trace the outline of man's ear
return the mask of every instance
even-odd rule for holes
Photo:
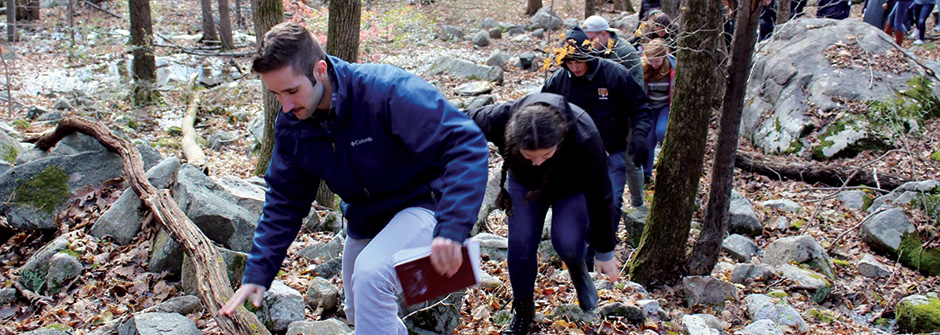
[[[327,69],[327,65],[324,59],[316,62],[313,68],[314,76],[318,81],[324,80],[325,75],[326,77]]]

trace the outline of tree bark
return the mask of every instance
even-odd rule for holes
[[[887,173],[876,173],[871,170],[850,167],[830,166],[814,162],[804,163],[794,163],[781,158],[775,158],[768,156],[742,151],[738,152],[734,165],[742,170],[763,175],[777,179],[785,179],[802,181],[810,184],[821,183],[836,187],[865,185],[890,191],[911,180],[901,176]]]
[[[316,198],[317,203],[322,206],[330,208],[334,208],[335,204],[335,200],[334,193],[330,190],[326,184],[326,182],[321,180]]]
[[[702,233],[692,251],[688,264],[689,273],[693,275],[709,275],[717,262],[726,231],[733,179],[734,162],[736,157],[743,106],[754,48],[757,38],[757,28],[763,0],[745,0],[738,7],[732,49],[731,63],[728,72],[729,76],[724,96],[718,139],[712,170],[709,193]]]
[[[230,16],[229,0],[219,0],[219,31],[221,39],[222,47],[223,52],[234,48],[232,26]]]
[[[6,29],[8,42],[14,42],[17,40],[16,31],[16,21],[17,15],[15,15],[17,6],[16,5],[16,0],[6,0],[7,15],[7,25]]]
[[[261,147],[257,162],[254,171],[253,175],[263,175],[266,171],[270,161],[273,150],[274,140],[274,122],[281,106],[274,95],[262,84],[265,122],[264,127],[264,135],[261,143]],[[283,4],[281,0],[253,0],[252,5],[252,10],[256,39],[256,44],[260,46],[264,36],[270,29],[270,28],[284,20],[283,9]]]
[[[361,15],[361,4],[360,0],[330,0],[329,5],[328,34],[326,50],[328,54],[338,57],[350,63],[356,63],[358,58],[359,39]]]
[[[200,41],[204,43],[210,41],[218,41],[218,35],[215,27],[213,15],[212,10],[212,0],[199,0],[201,5],[202,19],[202,23],[203,35]]]
[[[135,104],[142,105],[150,103],[154,97],[153,83],[156,78],[156,69],[153,42],[153,34],[150,4],[150,0],[129,0],[129,11],[131,27],[131,45],[133,56],[132,69],[135,77],[134,98]]]
[[[241,14],[241,0],[234,0],[235,10],[235,26],[240,28],[243,24]]]
[[[542,7],[542,0],[528,0],[527,2],[526,15],[528,16],[532,16],[536,14],[538,10]]]
[[[662,5],[661,9],[664,13],[668,15],[671,20],[675,23],[679,17],[679,9],[682,3],[682,0],[662,0],[661,5]],[[717,5],[720,10],[721,7],[720,0]],[[695,0],[689,0],[690,2]]]
[[[632,4],[633,3],[629,0],[614,0],[614,10],[617,11],[625,11],[633,13],[637,12],[636,11]]]
[[[599,1],[597,0],[584,0],[584,18],[590,17],[596,13],[596,1]]]
[[[40,0],[29,0],[28,11],[28,15],[27,20],[33,21],[34,20],[38,20],[41,18],[40,15],[40,11],[41,5]]]
[[[202,303],[209,309],[224,334],[270,334],[255,315],[240,307],[232,319],[217,314],[218,310],[233,294],[223,263],[219,261],[221,254],[215,246],[179,208],[167,191],[157,189],[149,183],[144,171],[141,155],[133,144],[112,134],[107,127],[100,123],[80,118],[71,117],[63,120],[59,123],[54,132],[46,134],[35,140],[36,147],[43,150],[48,150],[64,137],[77,131],[94,137],[109,150],[121,156],[128,181],[143,203],[149,208],[154,219],[169,232],[188,257],[192,258],[195,264],[198,293]]]
[[[662,151],[663,156],[657,169],[656,184],[656,193],[653,199],[649,216],[638,247],[628,265],[631,280],[642,284],[671,283],[681,274],[691,222],[695,207],[695,199],[703,166],[709,119],[712,106],[712,100],[702,98],[714,96],[716,78],[715,71],[723,56],[719,50],[720,42],[720,0],[690,0],[681,22],[678,44],[678,55],[674,96],[671,106],[668,129]]]

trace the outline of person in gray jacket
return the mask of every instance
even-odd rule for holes
[[[610,28],[608,21],[604,18],[597,15],[589,17],[582,22],[582,29],[589,39],[593,40],[593,48],[599,57],[608,59],[617,63],[623,66],[629,71],[631,76],[639,83],[644,83],[643,71],[639,53],[634,46],[627,41],[619,37],[615,29]]]

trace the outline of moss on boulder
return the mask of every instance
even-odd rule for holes
[[[69,177],[61,167],[57,166],[50,166],[29,180],[18,185],[15,190],[13,202],[19,204],[25,204],[50,214],[59,206],[65,203],[69,197],[68,181]]]
[[[916,295],[907,297],[901,300],[896,307],[896,319],[899,329],[905,332],[918,333],[940,332],[940,299]]]
[[[940,248],[924,248],[921,236],[915,232],[913,233],[905,233],[902,237],[901,243],[898,251],[901,255],[901,263],[913,269],[918,270],[923,274],[929,276],[935,276],[940,274]]]

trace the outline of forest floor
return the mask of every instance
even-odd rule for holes
[[[22,26],[21,42],[3,45],[4,65],[12,90],[26,93],[14,95],[15,104],[0,114],[0,119],[28,137],[53,129],[54,123],[31,120],[26,113],[35,105],[50,111],[60,100],[75,100],[75,94],[54,93],[52,88],[66,81],[88,95],[88,107],[67,113],[95,118],[133,138],[149,141],[165,156],[182,157],[176,129],[194,91],[184,81],[163,85],[160,104],[134,108],[127,97],[131,86],[127,77],[105,78],[119,67],[128,68],[129,52],[125,44],[128,34],[126,2],[103,1],[105,11],[78,5],[73,29],[69,27],[65,6],[43,9],[42,20]],[[66,233],[83,263],[94,265],[45,305],[14,304],[0,307],[0,335],[14,334],[58,323],[82,335],[113,319],[182,294],[177,281],[145,271],[151,231],[145,231],[130,245],[120,246],[88,236],[86,232],[107,207],[76,200],[75,207],[62,217],[62,228],[54,233],[23,232],[0,246],[0,283],[9,282],[31,254],[54,237]],[[754,202],[786,197],[804,206],[798,213],[784,213],[757,206],[762,220],[779,216],[806,223],[786,230],[767,230],[755,240],[762,248],[779,237],[811,235],[825,247],[838,242],[830,254],[837,262],[837,281],[829,298],[820,305],[796,293],[788,301],[796,306],[815,333],[863,334],[877,331],[864,321],[875,314],[891,315],[891,307],[902,297],[940,287],[939,278],[927,278],[886,258],[878,258],[896,270],[890,278],[871,279],[860,276],[853,266],[863,253],[874,253],[852,233],[839,241],[841,233],[855,229],[866,213],[846,208],[831,195],[839,191],[820,185],[778,180],[736,170],[734,188]],[[545,39],[516,43],[507,38],[493,40],[490,46],[479,48],[468,42],[452,43],[433,39],[434,31],[444,24],[473,28],[484,18],[526,25],[525,0],[440,0],[429,5],[412,5],[400,0],[374,0],[363,7],[360,62],[389,63],[416,72],[440,55],[453,55],[480,63],[496,48],[512,54],[531,51],[544,56],[552,33]],[[197,56],[192,53],[212,53],[198,45],[200,22],[198,1],[152,1],[154,29],[158,36],[157,57],[179,61],[223,72],[224,84],[203,90],[197,127],[204,137],[219,129],[238,135],[234,141],[207,150],[209,174],[249,177],[255,164],[245,114],[255,117],[262,111],[260,82],[249,71],[250,57]],[[708,313],[718,316],[728,334],[750,323],[742,302],[730,302],[723,308],[687,307],[678,284],[649,287],[651,299],[658,299],[670,318],[635,325],[623,320],[608,320],[595,328],[564,320],[541,320],[537,334],[578,334],[647,332],[682,333],[678,318],[685,314]],[[868,151],[852,158],[835,159],[828,163],[843,166],[862,166],[916,180],[940,180],[940,165],[928,158],[940,145],[940,120],[927,120],[921,132],[896,139],[899,148],[885,153]],[[496,334],[506,320],[494,317],[499,310],[507,310],[511,295],[505,263],[487,262],[484,269],[507,284],[497,289],[473,288],[465,299],[460,334]],[[572,287],[556,275],[557,269],[543,264],[538,280],[536,298],[541,313],[553,306],[576,301]],[[304,293],[315,264],[293,254],[301,247],[330,239],[326,233],[299,236],[280,279]],[[550,70],[530,71],[506,67],[504,84],[493,87],[498,101],[513,100],[540,86]],[[284,2],[290,20],[303,21],[325,42],[327,13],[323,3]],[[236,52],[253,52],[248,4],[243,4],[243,23],[236,25]],[[713,114],[705,167],[698,197],[704,204],[708,192],[712,151],[716,136],[718,114]],[[583,2],[545,0],[564,18],[582,18]],[[439,75],[424,78],[438,84],[450,99],[459,99],[452,89],[468,80]],[[787,288],[788,283],[780,281],[739,286],[741,296]],[[205,333],[221,333],[207,310],[189,315]],[[910,49],[922,59],[940,60],[933,32],[925,46]],[[638,297],[617,287],[601,293],[602,300],[633,301]],[[928,217],[915,208],[912,220],[917,227],[930,224]],[[86,196],[112,200],[115,190],[104,188]],[[616,250],[621,260],[627,259],[633,250],[624,244]],[[492,222],[490,229],[505,236],[505,222]],[[335,316],[308,309],[308,320]],[[743,139],[739,150],[757,151]],[[704,215],[700,209],[694,220],[700,223]],[[826,310],[834,317],[825,317],[817,311]],[[610,16],[610,5],[606,5],[604,14]],[[735,263],[723,255],[721,261]]]

